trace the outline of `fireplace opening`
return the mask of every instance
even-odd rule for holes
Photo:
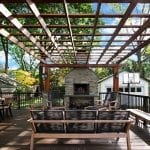
[[[89,95],[89,84],[74,84],[74,95]]]
[[[94,97],[90,96],[79,96],[75,97],[77,96],[72,96],[71,98],[70,96],[69,107],[71,109],[83,109],[88,106],[94,106]]]

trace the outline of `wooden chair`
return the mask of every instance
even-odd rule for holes
[[[103,103],[98,106],[98,109],[103,110],[107,109],[110,110],[117,110],[119,107],[118,97],[118,93],[116,92],[111,92],[107,93],[103,102]]]
[[[0,98],[0,119],[3,120],[4,120],[4,105],[3,104],[5,99],[1,97]]]
[[[7,97],[9,98],[5,97],[1,97],[0,100],[0,111],[1,111],[0,115],[2,118],[3,120],[6,114],[6,116],[11,116],[12,117],[13,116],[12,113],[11,107],[12,103],[12,99],[11,98],[13,97]]]

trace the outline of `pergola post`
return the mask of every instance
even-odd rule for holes
[[[43,81],[42,74],[43,70],[42,72],[43,68],[42,66],[39,66],[39,81],[40,89],[41,93],[43,90]]]
[[[119,74],[118,76],[119,69],[119,65],[115,65],[113,68],[113,90],[114,92],[118,92],[119,90]]]
[[[49,79],[50,81],[49,76],[49,68],[47,67],[45,67],[44,81],[44,92],[48,93],[50,88],[50,86]]]

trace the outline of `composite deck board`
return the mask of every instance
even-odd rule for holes
[[[30,139],[31,131],[30,124],[27,123],[27,118],[28,120],[29,116],[28,110],[13,110],[13,118],[6,118],[5,121],[0,122],[0,150],[28,150],[29,148]],[[126,150],[126,142],[124,138],[121,138],[118,143],[114,143],[113,144],[114,140],[96,139],[91,139],[93,140],[88,139],[84,140],[74,139],[63,140],[51,139],[53,140],[45,139],[40,139],[36,140],[35,149],[36,150],[100,150],[98,149],[107,150]],[[131,142],[131,146],[132,150],[150,150],[150,134],[137,127],[132,127],[131,131],[130,132]]]

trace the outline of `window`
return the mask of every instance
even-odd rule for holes
[[[112,91],[111,88],[107,88],[107,92],[111,92]]]
[[[125,88],[125,92],[129,92],[129,88]]]
[[[137,92],[142,92],[141,87],[137,87]]]
[[[131,92],[135,92],[135,88],[133,86],[131,89]]]

